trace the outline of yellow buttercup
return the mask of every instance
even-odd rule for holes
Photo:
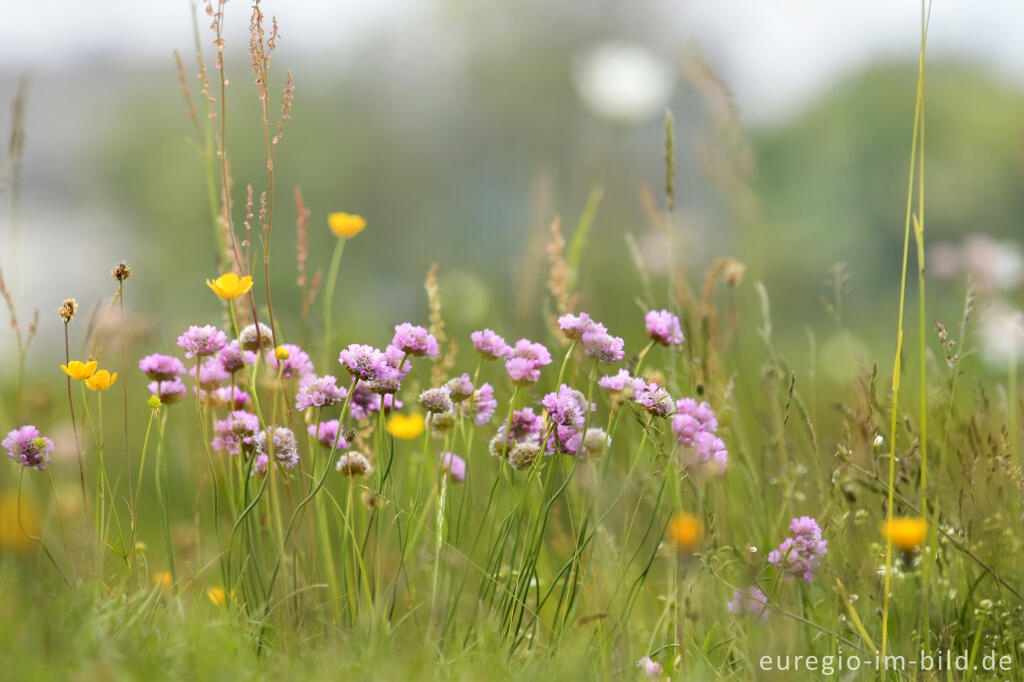
[[[926,519],[919,517],[896,517],[889,521],[883,522],[882,533],[888,542],[904,552],[911,552],[923,545],[928,535],[929,525]]]
[[[390,434],[400,439],[411,439],[421,435],[425,427],[424,420],[422,414],[415,413],[410,415],[399,414],[395,414],[390,417],[387,423],[387,429]]]
[[[253,287],[253,281],[251,276],[246,276],[239,278],[237,274],[229,272],[214,280],[207,279],[207,284],[221,299],[235,299],[247,293]]]
[[[85,363],[76,360],[72,360],[66,365],[61,364],[61,369],[69,376],[74,379],[82,380],[87,379],[95,373],[97,368],[97,361],[92,361]]]
[[[98,370],[86,380],[86,384],[90,389],[98,391],[104,391],[110,388],[115,382],[117,378],[117,374],[115,371],[112,375],[108,370]]]
[[[366,223],[365,219],[357,215],[340,212],[336,212],[328,214],[328,225],[334,234],[340,237],[350,238],[355,236],[366,227]]]

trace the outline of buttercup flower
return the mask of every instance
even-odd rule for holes
[[[92,390],[97,391],[104,391],[110,388],[115,382],[117,378],[117,374],[115,371],[112,375],[108,370],[102,369],[96,371],[92,376],[85,380],[86,386]]]
[[[176,357],[159,354],[152,354],[142,358],[139,362],[139,369],[145,373],[149,378],[158,381],[166,381],[180,377],[186,373],[186,369],[184,363]]]
[[[85,363],[75,360],[69,362],[68,365],[61,365],[61,369],[69,376],[74,379],[82,380],[87,379],[93,375],[96,371],[97,365],[97,361],[92,361]]]
[[[387,431],[396,438],[408,440],[416,437],[423,433],[425,426],[423,415],[419,413],[414,413],[409,415],[399,414],[395,413],[389,418],[386,424]]]
[[[651,310],[646,314],[645,319],[649,338],[664,346],[679,345],[685,341],[678,316],[666,310]]]
[[[452,410],[453,404],[448,387],[441,387],[428,389],[422,392],[419,397],[419,402],[421,406],[429,412],[437,414]]]
[[[49,455],[54,449],[54,443],[48,438],[41,435],[34,425],[25,425],[10,431],[0,444],[7,452],[8,457],[18,461],[25,467],[37,469],[41,471],[47,470],[45,464],[50,461]]]
[[[300,378],[314,372],[314,366],[308,354],[295,344],[285,344],[275,349],[274,353],[267,355],[267,362],[276,374],[279,370],[283,379]]]
[[[885,521],[882,526],[882,533],[888,542],[902,551],[907,553],[912,552],[924,544],[928,536],[929,526],[927,520],[921,517],[895,517],[890,521]]]
[[[251,276],[245,276],[240,279],[236,273],[229,272],[214,280],[207,279],[206,283],[215,294],[221,298],[228,300],[237,298],[248,292],[253,287],[253,281]]]
[[[677,512],[671,519],[668,529],[668,539],[680,550],[691,552],[699,546],[703,538],[704,529],[700,519],[690,512]]]
[[[449,476],[450,480],[456,483],[464,482],[466,469],[466,463],[464,459],[452,452],[443,452],[440,454],[441,462],[441,470]]]
[[[336,465],[336,470],[346,476],[356,476],[369,474],[373,471],[373,467],[369,460],[362,454],[356,451],[350,451],[340,456]]]
[[[471,338],[475,351],[485,359],[492,360],[505,356],[511,350],[502,337],[490,329],[484,329],[472,333]]]
[[[307,430],[309,434],[315,437],[319,443],[326,447],[331,448],[343,449],[348,447],[348,443],[344,436],[339,433],[339,422],[336,418],[328,421],[320,423],[318,428],[317,424],[310,425]]]
[[[827,541],[823,539],[821,529],[815,519],[806,516],[792,519],[790,526],[791,537],[784,540],[777,549],[769,553],[767,560],[781,572],[787,580],[798,576],[809,582],[814,578],[814,571],[820,564],[821,559],[827,552]]]
[[[226,333],[211,325],[201,327],[193,325],[186,332],[179,336],[177,342],[178,346],[185,350],[185,358],[210,356],[215,354],[224,348],[227,343]]]
[[[337,386],[335,377],[331,375],[320,377],[309,375],[305,379],[301,380],[299,389],[296,394],[295,403],[297,410],[302,411],[310,407],[322,407],[334,405],[344,400],[347,395],[347,389]]]
[[[365,228],[366,224],[365,219],[357,215],[340,212],[334,212],[327,215],[328,225],[332,232],[339,237],[350,238],[355,236]]]
[[[728,611],[736,615],[757,618],[762,624],[768,620],[771,611],[767,608],[768,599],[764,592],[756,586],[752,585],[746,588],[734,590],[732,600],[726,604]]]
[[[409,323],[403,323],[395,326],[395,333],[391,344],[403,353],[417,357],[427,356],[437,357],[439,353],[439,346],[436,337],[422,326],[414,326]]]
[[[268,349],[272,347],[273,341],[273,334],[271,329],[266,325],[262,323],[257,324],[250,324],[243,328],[239,335],[239,341],[241,346],[244,350],[255,351],[261,348]]]
[[[227,601],[227,596],[224,589],[218,587],[207,589],[207,595],[209,599],[215,606],[222,607],[226,605]]]
[[[148,389],[152,395],[157,396],[162,404],[171,404],[179,402],[184,398],[187,393],[187,389],[184,383],[179,379],[174,379],[159,381],[153,381],[148,384]]]

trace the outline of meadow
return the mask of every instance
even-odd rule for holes
[[[10,459],[0,477],[0,645],[3,679],[616,679],[1024,679],[1024,560],[1018,352],[1024,345],[1020,281],[1003,286],[1000,246],[978,241],[932,250],[926,220],[926,58],[930,6],[922,7],[920,56],[902,167],[901,249],[891,268],[856,262],[830,267],[821,299],[828,325],[793,324],[804,312],[760,281],[756,257],[772,238],[765,233],[697,268],[680,257],[676,120],[665,112],[659,189],[643,195],[643,212],[663,248],[659,263],[624,229],[610,248],[594,231],[605,200],[599,187],[578,197],[576,215],[548,215],[513,290],[495,303],[526,314],[497,310],[492,327],[463,328],[440,261],[419,273],[392,313],[393,294],[345,275],[367,259],[401,261],[403,242],[367,241],[379,227],[355,205],[307,205],[297,177],[282,177],[274,162],[295,127],[293,74],[271,65],[280,37],[276,20],[252,5],[247,83],[227,86],[224,1],[198,7],[194,49],[175,56],[204,217],[202,240],[146,245],[210,263],[206,277],[166,282],[165,315],[134,293],[133,262],[81,263],[82,271],[109,284],[100,300],[68,298],[40,311],[19,310],[4,270],[0,282],[14,344],[3,378],[2,447]],[[731,214],[743,220],[758,202],[744,170],[747,153],[725,88],[705,64],[690,64],[725,143],[717,180]],[[873,323],[885,328],[891,353],[871,358],[860,345],[818,348],[818,338],[849,340],[849,269],[877,272],[890,296],[874,302]],[[257,101],[258,135],[239,143],[228,112],[237,97]],[[64,348],[34,366],[39,316],[59,317],[64,337],[43,346]],[[18,142],[32,123],[15,115],[5,188],[16,211]],[[931,301],[933,257],[956,293],[956,311]],[[233,149],[260,150],[258,175],[237,178]],[[981,327],[1002,364],[993,372],[974,361]],[[609,305],[590,282],[616,289],[627,305]],[[134,318],[155,319],[159,332],[139,335]],[[31,286],[31,273],[21,264],[19,286]]]

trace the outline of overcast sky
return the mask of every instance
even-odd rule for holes
[[[789,113],[831,80],[880,56],[914,57],[918,49],[920,4],[913,0],[663,0],[665,21],[680,43],[693,42],[700,46],[734,89],[744,115],[750,119],[768,119]],[[187,0],[46,0],[6,1],[0,24],[0,70],[58,69],[68,64],[88,64],[90,60],[164,61],[174,48],[188,50],[191,33]],[[278,15],[290,50],[314,60],[367,37],[406,31],[444,31],[443,25],[426,19],[434,5],[424,0],[375,0],[368,2],[337,0],[265,0],[265,13]],[[929,53],[934,58],[954,57],[979,62],[1012,81],[1024,83],[1024,50],[1020,38],[1024,29],[1024,0],[945,0],[935,3]],[[249,3],[233,0],[227,4],[232,41],[244,43]],[[594,9],[593,0],[578,0],[581,13]],[[444,5],[449,14],[458,9],[457,2]],[[604,10],[616,3],[603,3]]]

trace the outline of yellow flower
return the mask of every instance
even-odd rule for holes
[[[216,587],[207,590],[207,595],[210,601],[215,605],[219,607],[225,606],[227,600],[227,596],[225,592],[222,588]]]
[[[274,353],[276,360],[286,360],[290,358],[290,354],[288,349],[284,345],[280,345],[275,348]]]
[[[154,586],[159,586],[164,593],[168,592],[172,585],[172,575],[168,572],[158,572],[153,577]]]
[[[229,272],[214,280],[207,279],[207,284],[221,299],[235,299],[247,293],[253,287],[253,281],[251,276],[245,276],[240,279],[236,273]]]
[[[388,432],[397,438],[404,439],[411,439],[420,435],[423,431],[425,427],[423,416],[419,413],[415,413],[410,415],[399,414],[395,414],[390,417],[387,423],[387,427]]]
[[[365,228],[366,224],[365,219],[357,215],[340,212],[336,212],[328,214],[328,224],[333,233],[340,237],[350,238],[355,236]]]
[[[88,388],[98,391],[104,391],[110,388],[115,382],[117,378],[117,373],[115,372],[112,374],[105,370],[97,370],[90,378],[86,379],[86,384]]]
[[[72,378],[80,380],[87,379],[93,375],[96,371],[97,365],[96,361],[85,363],[76,360],[68,362],[68,365],[61,365],[61,369]]]
[[[39,536],[39,512],[35,505],[28,499],[21,500],[20,523],[19,521],[18,494],[12,490],[0,493],[0,556],[7,551],[15,552],[28,551],[33,545],[33,541],[26,532]]]
[[[697,548],[703,539],[703,526],[700,520],[694,514],[687,512],[679,512],[672,517],[668,529],[668,536],[671,542],[679,549],[689,552]]]
[[[888,542],[905,552],[911,552],[923,545],[928,535],[929,525],[926,519],[919,517],[896,517],[889,521],[884,522],[882,526],[882,533]]]

